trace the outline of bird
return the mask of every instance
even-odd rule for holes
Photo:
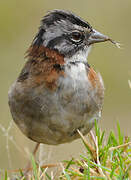
[[[99,72],[98,73],[88,64],[88,55],[92,46],[96,43],[107,41],[112,41],[108,36],[104,35],[93,28],[89,23],[73,13],[69,11],[56,9],[48,12],[42,19],[37,33],[26,53],[26,62],[18,77],[11,86],[8,93],[8,99],[11,114],[14,121],[22,132],[30,139],[36,142],[51,145],[56,145],[71,142],[80,137],[77,130],[78,130],[84,135],[90,132],[94,125],[100,118],[103,105],[105,88],[102,78]]]

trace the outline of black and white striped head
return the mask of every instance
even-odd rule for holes
[[[77,54],[81,54],[82,56],[86,56],[88,55],[88,51],[91,44],[98,42],[106,41],[107,37],[98,32],[93,29],[89,23],[83,20],[79,17],[68,11],[60,10],[55,10],[50,12],[42,19],[40,28],[38,33],[34,39],[32,45],[41,46],[47,47],[48,48],[52,50],[55,50],[66,58],[70,58]]]

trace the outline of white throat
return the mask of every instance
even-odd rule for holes
[[[68,64],[70,62],[77,62],[78,61],[83,62],[87,62],[87,58],[90,52],[91,48],[91,46],[89,46],[89,47],[82,51],[82,50],[77,52],[77,53],[70,58],[65,58],[66,64]]]

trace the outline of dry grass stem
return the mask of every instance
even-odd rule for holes
[[[118,146],[109,148],[109,151],[112,151],[119,148],[123,148],[128,146],[131,145],[131,142],[129,142]]]
[[[77,131],[85,144],[87,145],[90,150],[90,152],[91,152],[94,159],[95,160],[96,160],[96,156],[97,157],[95,148],[89,143],[88,142],[87,140],[79,130],[77,128]]]

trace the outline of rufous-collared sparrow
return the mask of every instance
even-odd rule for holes
[[[108,37],[94,30],[88,22],[84,21],[79,17],[70,12],[62,10],[55,10],[50,12],[43,18],[38,32],[27,52],[27,61],[19,76],[15,82],[14,82],[9,91],[9,105],[12,116],[15,122],[23,133],[29,138],[39,143],[55,145],[63,143],[70,142],[80,137],[76,130],[78,129],[85,135],[92,129],[94,122],[100,118],[103,103],[104,93],[104,87],[102,79],[99,73],[96,73],[88,63],[87,58],[91,45],[95,43],[111,40]]]

